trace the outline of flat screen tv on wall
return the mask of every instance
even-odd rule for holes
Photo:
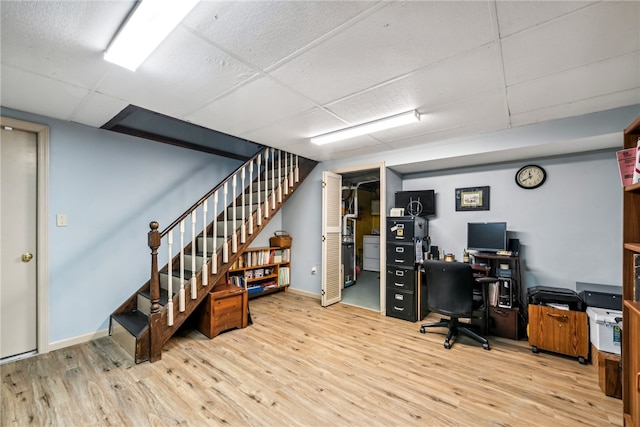
[[[416,191],[400,191],[395,193],[395,208],[404,208],[406,216],[411,216],[425,217],[428,216],[435,215],[435,190],[420,190]]]

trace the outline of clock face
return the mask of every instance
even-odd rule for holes
[[[523,188],[528,189],[533,189],[538,187],[542,185],[546,178],[546,171],[542,167],[535,165],[528,165],[519,169],[515,176],[515,180],[518,185]]]

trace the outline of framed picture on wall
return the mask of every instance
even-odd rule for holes
[[[484,186],[482,187],[458,188],[455,191],[456,211],[490,210],[490,206],[489,202],[490,198],[490,186]]]

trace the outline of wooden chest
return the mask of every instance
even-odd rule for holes
[[[198,330],[208,337],[213,338],[223,331],[234,328],[243,328],[247,326],[248,299],[247,291],[243,288],[226,284],[215,286],[202,304],[198,316]]]
[[[548,306],[528,304],[529,324],[529,342],[535,354],[540,350],[546,350],[570,356],[578,357],[579,362],[585,364],[589,359],[589,329],[588,318],[586,312],[559,309]]]
[[[593,345],[591,345],[591,352],[594,366],[598,374],[599,384],[602,391],[608,396],[620,399],[622,398],[622,375],[621,356],[616,354],[602,351],[600,351]]]

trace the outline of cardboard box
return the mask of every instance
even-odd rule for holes
[[[588,307],[586,311],[589,318],[590,328],[590,342],[599,350],[620,355],[621,353],[622,311],[594,307]]]

